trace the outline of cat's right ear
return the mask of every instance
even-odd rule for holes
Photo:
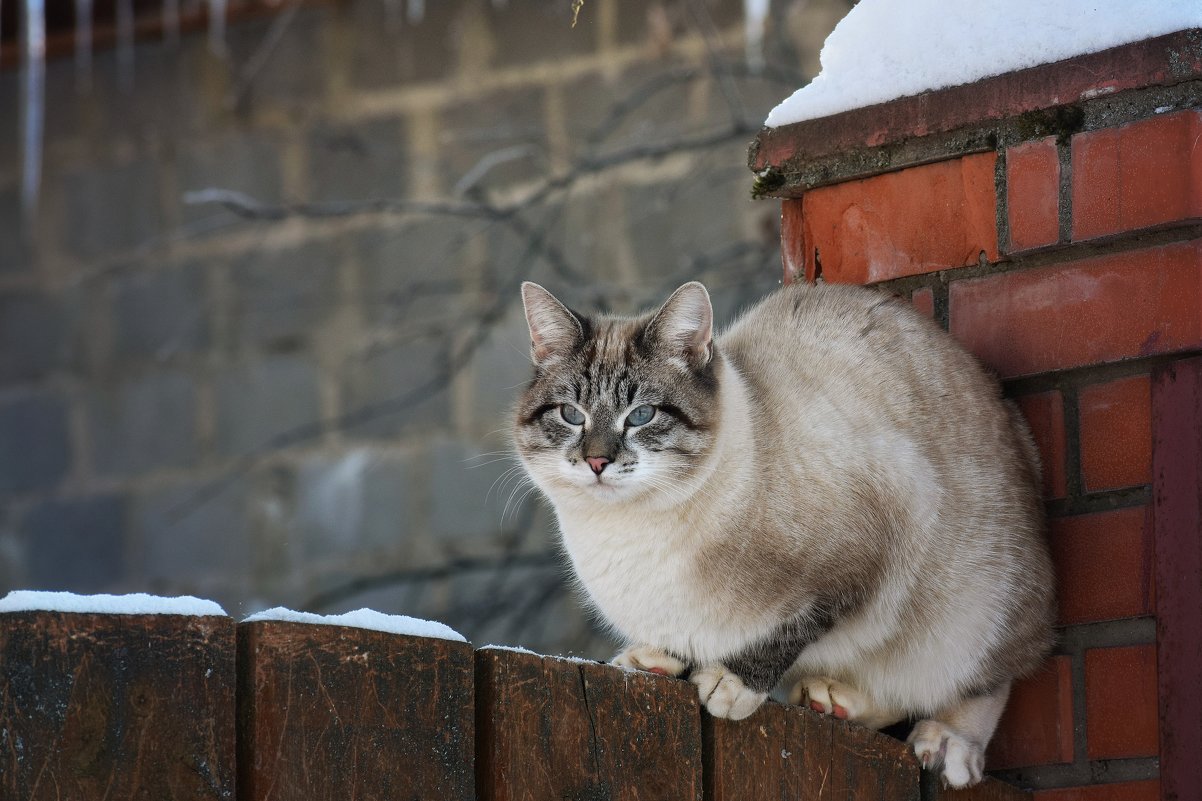
[[[691,281],[678,288],[669,298],[648,324],[647,330],[651,337],[669,349],[672,356],[683,357],[684,363],[694,369],[702,369],[712,359],[713,312],[709,295],[702,283]]]
[[[548,362],[565,356],[580,345],[584,335],[584,330],[580,320],[576,315],[544,288],[532,282],[524,282],[521,288],[523,304],[531,338],[531,355],[535,364],[541,366]]]

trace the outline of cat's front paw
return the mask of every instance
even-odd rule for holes
[[[804,704],[820,714],[828,714],[842,720],[857,721],[865,719],[873,710],[873,704],[864,694],[844,683],[828,677],[807,677],[802,679],[794,686],[789,695],[790,703],[800,705]]]
[[[698,688],[701,702],[710,714],[716,717],[734,720],[740,720],[747,717],[757,710],[767,697],[767,693],[755,691],[747,687],[739,677],[721,665],[711,665],[694,672],[690,679]]]
[[[869,728],[878,729],[901,720],[905,716],[877,706],[869,696],[845,683],[823,676],[802,678],[793,686],[788,695],[789,702],[796,705],[804,705],[821,714],[830,715],[838,719],[854,722]]]
[[[924,767],[933,770],[940,769],[944,785],[955,788],[971,786],[980,782],[983,776],[984,748],[964,737],[951,727],[939,721],[929,719],[920,721],[916,724],[907,741]]]
[[[675,677],[679,676],[685,672],[688,667],[686,663],[658,648],[651,646],[636,646],[622,650],[610,660],[610,664],[626,669],[639,670]]]

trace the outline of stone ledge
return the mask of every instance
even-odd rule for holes
[[[809,176],[815,166],[836,157],[925,137],[947,140],[947,135],[973,126],[1032,114],[1033,136],[1055,133],[1066,116],[1080,119],[1073,111],[1074,104],[1133,89],[1170,86],[1202,78],[1202,29],[1191,29],[974,82],[781,127],[763,129],[749,147],[749,167],[759,176],[753,191],[758,196],[793,197],[824,181]],[[996,137],[989,133],[970,134],[963,142],[939,142],[939,148],[973,152],[996,147]]]

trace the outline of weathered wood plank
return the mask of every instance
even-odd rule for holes
[[[974,787],[961,789],[951,789],[943,788],[937,775],[931,772],[923,773],[922,794],[922,801],[1031,801],[1031,793],[995,779],[987,777],[984,781]]]
[[[706,781],[706,801],[738,801],[742,799],[797,799],[808,801],[823,799],[847,799],[917,801],[919,770],[916,760],[902,742],[861,727],[826,718],[800,707],[767,703],[750,718],[735,722],[704,716]]]
[[[627,672],[608,666],[497,649],[477,651],[477,677],[479,744],[477,781],[482,801],[700,801],[702,794],[700,711],[695,688],[689,683],[646,673]]]
[[[816,798],[823,777],[819,766],[829,766],[830,742],[826,732],[817,732],[807,725],[811,716],[798,707],[784,706],[769,702],[743,722],[717,719],[707,714],[703,716],[703,739],[705,774],[705,794],[707,801],[734,801],[738,799]]]
[[[343,801],[354,798],[417,801],[472,801],[474,794],[472,764],[474,748],[473,651],[466,643],[391,634],[363,629],[262,620],[238,625],[238,801]]]
[[[1202,358],[1196,357],[1170,363],[1154,373],[1152,385],[1154,551],[1155,555],[1160,772],[1163,799],[1197,798],[1202,789],[1202,611],[1202,409]]]
[[[84,801],[107,799],[166,801],[173,799],[233,799],[234,789],[234,622],[221,616],[123,615],[47,612],[0,613],[0,798],[27,801],[61,799]]]
[[[834,798],[865,799],[897,799],[901,801],[916,801],[919,797],[920,766],[917,759],[906,744],[896,739],[861,726],[828,718],[819,719],[835,728],[832,734],[832,777],[835,790]]]

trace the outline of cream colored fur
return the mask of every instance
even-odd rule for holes
[[[946,781],[955,785],[974,783],[1011,679],[1036,667],[1051,643],[1052,575],[1042,535],[1037,467],[1026,428],[990,378],[945,333],[901,303],[869,290],[821,286],[785,288],[750,311],[713,342],[719,416],[712,442],[700,463],[685,471],[647,453],[625,488],[593,492],[587,466],[523,456],[532,477],[554,504],[567,554],[590,605],[632,647],[617,659],[630,667],[680,664],[665,651],[696,666],[693,678],[711,714],[738,718],[750,713],[764,699],[726,672],[723,661],[772,636],[782,622],[809,609],[821,594],[867,592],[861,604],[800,653],[781,686],[803,701],[825,688],[827,704],[843,685],[855,719],[877,728],[908,716],[932,717],[916,731],[915,746],[933,765],[938,752]],[[873,586],[851,586],[850,576],[876,576]],[[968,697],[978,688],[993,702]]]

